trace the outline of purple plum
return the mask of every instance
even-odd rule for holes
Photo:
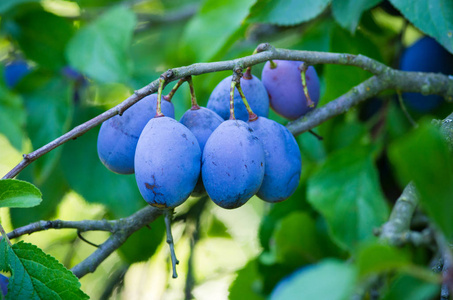
[[[134,159],[136,146],[141,132],[150,119],[154,117],[156,113],[157,95],[153,94],[144,98],[125,111],[122,116],[118,115],[107,120],[103,123],[99,132],[97,146],[98,154],[101,161],[108,169],[116,173],[123,174],[130,174],[134,173]],[[162,111],[164,115],[174,118],[174,108],[172,103],[162,99]]]
[[[299,67],[303,62],[297,61],[274,60],[276,67],[272,69],[269,60],[265,65],[262,72],[262,81],[268,93],[271,107],[279,114],[287,119],[294,120],[304,115],[308,112],[315,109],[308,106],[306,98],[303,89],[301,77],[301,72]],[[319,101],[320,93],[320,85],[318,76],[315,69],[310,65],[306,72],[306,79],[309,96],[316,106]]]
[[[249,126],[254,130],[254,134],[259,138],[263,145],[265,156],[265,169],[263,182],[257,194],[258,197],[267,202],[280,202],[290,197],[298,187],[301,171],[301,154],[297,143],[294,137],[285,126],[264,117],[258,117],[258,119],[249,122]]]
[[[0,290],[4,297],[5,296],[7,295],[9,279],[8,277],[1,274],[0,275]]]
[[[201,151],[197,140],[193,133],[186,127],[172,118],[166,117],[158,117],[150,120],[146,125],[141,134],[137,144],[135,155],[135,174],[138,187],[144,199],[151,205],[158,208],[165,209],[173,208],[183,203],[189,196],[193,190],[197,182],[200,172]]]
[[[227,120],[220,125],[211,135],[206,143],[203,153],[202,162],[202,177],[203,183],[210,198],[218,205],[224,208],[229,209],[240,207],[248,201],[259,189],[263,181],[265,166],[265,157],[262,144],[248,124],[240,120]]]
[[[269,97],[262,83],[257,77],[252,75],[253,76],[249,79],[242,77],[240,81],[243,92],[251,108],[256,115],[268,117],[269,111]],[[229,103],[230,99],[230,89],[232,77],[231,75],[220,82],[215,88],[211,94],[207,104],[207,107],[215,112],[225,120],[229,119],[230,115],[230,107]],[[234,98],[234,102],[235,118],[239,120],[248,121],[249,115],[237,89],[235,89]]]
[[[216,128],[224,121],[218,114],[211,110],[203,107],[195,106],[185,112],[185,113],[179,121],[188,128],[196,137],[200,147],[202,154],[206,143],[209,137]],[[204,195],[206,192],[200,175],[195,188],[191,195],[198,197]]]

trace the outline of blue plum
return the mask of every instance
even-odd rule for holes
[[[400,69],[406,71],[429,72],[448,74],[453,74],[453,55],[451,54],[432,38],[428,37],[423,37],[413,44],[402,53],[400,64]],[[443,97],[436,95],[424,95],[417,93],[404,93],[403,96],[405,103],[414,110],[420,112],[428,112],[433,110],[443,103]]]
[[[102,163],[110,170],[116,173],[123,174],[130,174],[134,173],[134,158],[136,146],[141,132],[150,119],[154,117],[156,113],[157,95],[153,94],[144,98],[125,111],[122,116],[118,115],[103,122],[99,132],[97,145],[98,155]],[[172,103],[162,99],[162,112],[167,116],[174,118],[174,108]]]
[[[242,77],[240,81],[243,92],[251,108],[256,115],[268,117],[269,111],[269,98],[265,89],[261,81],[257,77],[252,75],[253,76],[249,79]],[[207,104],[207,108],[212,110],[215,112],[225,120],[229,119],[230,115],[229,105],[230,97],[230,89],[232,77],[231,75],[220,82],[215,88],[211,94]],[[246,121],[249,119],[249,115],[237,89],[235,89],[234,99],[235,119]]]
[[[15,87],[24,76],[31,72],[31,68],[25,61],[21,60],[15,60],[5,66],[4,71],[4,76],[7,87],[11,88]]]
[[[211,110],[203,107],[197,106],[187,110],[180,120],[180,122],[188,128],[196,137],[200,147],[202,154],[205,145],[209,137],[216,128],[224,121],[218,114]],[[201,196],[205,194],[205,189],[200,175],[195,188],[191,196]]]
[[[256,120],[249,122],[249,126],[254,130],[254,134],[259,138],[263,145],[265,156],[265,169],[263,182],[257,194],[258,197],[267,202],[280,202],[290,197],[298,187],[301,171],[301,155],[300,150],[295,139],[286,127],[276,122],[263,117],[259,117]]]
[[[271,107],[280,115],[291,120],[294,120],[304,115],[315,108],[308,107],[306,98],[303,89],[299,66],[303,63],[299,61],[273,60],[277,67],[272,68],[269,60],[265,65],[262,72],[262,81],[268,93]],[[318,76],[315,69],[310,65],[306,72],[306,79],[308,92],[312,101],[317,105],[320,95],[320,85]]]
[[[265,166],[265,157],[262,144],[254,134],[253,130],[244,121],[238,120],[227,120],[220,125],[210,136],[204,148],[202,160],[202,177],[203,183],[210,198],[218,205],[224,208],[229,209],[240,207],[248,201],[259,189],[263,181]]]
[[[0,290],[4,297],[5,296],[6,296],[8,289],[9,278],[8,277],[1,274],[0,275]]]
[[[189,129],[180,123],[173,119],[168,117],[158,117],[152,119],[147,123],[140,136],[135,153],[135,174],[138,187],[144,199],[152,206],[163,209],[173,208],[181,204],[187,199],[194,188],[197,182],[200,172],[201,151],[197,139]]]

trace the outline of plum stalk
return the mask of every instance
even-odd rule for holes
[[[309,107],[314,107],[315,105],[315,103],[311,100],[308,89],[306,78],[306,72],[308,68],[308,64],[304,63],[306,62],[301,62],[303,63],[299,66],[299,68],[301,72],[301,77],[303,89],[306,99],[308,108]]]

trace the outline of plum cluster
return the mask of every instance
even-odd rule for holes
[[[301,172],[301,154],[295,139],[286,127],[268,118],[269,106],[287,119],[295,119],[310,111],[319,100],[319,80],[313,67],[301,68],[301,62],[289,61],[275,61],[264,66],[261,80],[247,72],[236,81],[230,76],[221,81],[212,92],[206,107],[199,107],[196,101],[191,79],[185,79],[191,86],[192,106],[182,117],[179,122],[174,119],[174,107],[169,96],[161,97],[162,83],[158,93],[146,97],[130,108],[121,116],[116,116],[102,123],[98,139],[98,153],[101,161],[111,171],[122,174],[135,174],[138,187],[144,199],[152,206],[163,209],[171,209],[181,204],[190,196],[200,196],[206,193],[217,205],[228,209],[240,207],[254,195],[268,202],[278,202],[287,199],[297,188]]]

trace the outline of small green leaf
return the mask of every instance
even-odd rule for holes
[[[7,297],[5,299],[86,299],[90,298],[80,289],[80,283],[74,274],[66,268],[52,256],[46,254],[40,249],[34,245],[22,241],[10,247],[3,238],[0,242],[0,270],[13,273],[9,280]]]
[[[258,268],[256,260],[252,260],[242,269],[237,272],[237,276],[229,288],[229,292],[228,299],[233,300],[239,300],[243,299],[252,300],[264,300],[265,298],[257,292],[260,285],[260,280],[261,274]]]
[[[356,32],[357,27],[363,12],[373,7],[383,0],[332,0],[332,12],[335,19],[342,27],[348,30],[352,33]]]
[[[302,268],[280,282],[271,294],[270,300],[283,300],[298,299],[303,300],[307,299],[340,300],[349,299],[354,289],[356,278],[356,271],[353,266],[336,260],[329,259],[312,266]]]
[[[308,21],[316,17],[324,11],[329,4],[331,0],[319,0],[297,1],[275,0],[260,0],[250,9],[250,21],[255,22],[268,23],[280,25],[293,25]]]
[[[4,134],[8,138],[10,142],[17,150],[22,151],[22,141],[24,137],[24,130],[25,126],[26,114],[22,99],[18,96],[10,91],[9,91],[2,85],[0,85],[0,132]]]
[[[440,285],[424,281],[418,278],[405,275],[400,275],[395,279],[387,292],[383,296],[382,300],[399,300],[403,299],[408,300],[417,300],[436,299],[435,296],[439,294],[440,289]]]
[[[131,61],[129,57],[129,51],[133,33],[137,21],[135,14],[130,10],[124,7],[114,7],[102,15],[92,23],[80,29],[70,41],[66,50],[66,54],[72,66],[91,77],[101,82],[123,82],[127,80],[130,74],[131,68]]]
[[[391,3],[414,25],[427,34],[433,37],[449,51],[453,54],[453,1],[449,0],[432,0],[428,1],[424,0],[390,0]]]
[[[420,198],[421,204],[428,214],[431,220],[433,220],[445,234],[448,240],[453,239],[453,212],[451,209],[453,190],[453,159],[446,143],[445,138],[439,129],[426,122],[414,131],[394,142],[389,149],[389,156],[391,161],[402,184],[406,184],[411,180],[413,180],[420,194]]]
[[[249,8],[255,3],[255,0],[225,0],[221,1],[217,0],[206,0],[197,15],[191,19],[186,28],[183,39],[184,56],[192,57],[196,62],[209,60],[229,42],[230,46],[236,40],[229,40],[243,25],[243,21],[247,16],[249,12]]]
[[[11,33],[16,38],[19,45],[27,57],[35,61],[41,65],[50,68],[55,69],[63,67],[66,63],[64,56],[64,52],[66,45],[73,34],[74,30],[72,23],[66,19],[45,11],[30,10],[22,14],[15,20],[19,28],[18,32],[14,31]]]
[[[12,207],[23,208],[32,207],[40,204],[42,200],[42,195],[39,189],[30,183],[23,181],[15,179],[4,179],[0,181],[0,207]]]
[[[362,277],[386,271],[395,270],[400,269],[410,264],[410,260],[407,253],[400,249],[395,248],[388,245],[375,243],[371,243],[366,245],[361,248],[357,257],[356,263],[359,270],[359,276]]]
[[[377,170],[373,163],[370,148],[355,146],[343,149],[330,155],[318,171],[308,180],[308,200],[325,218],[329,226],[331,234],[336,242],[345,249],[352,250],[356,244],[373,238],[373,228],[380,226],[388,218],[388,209],[381,190]]]

